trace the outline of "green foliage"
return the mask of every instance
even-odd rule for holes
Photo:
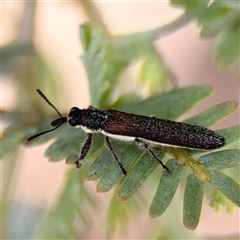
[[[90,225],[90,219],[85,212],[85,208],[97,209],[96,202],[84,185],[84,178],[88,180],[98,180],[97,192],[105,192],[114,188],[115,192],[110,202],[106,219],[110,222],[107,232],[109,238],[113,235],[115,230],[127,225],[128,219],[143,208],[142,203],[148,202],[140,194],[145,182],[149,179],[155,184],[159,182],[156,192],[150,205],[149,212],[151,217],[161,216],[166,210],[174,197],[176,189],[185,184],[179,184],[182,179],[186,179],[183,203],[183,222],[186,228],[195,230],[199,221],[205,185],[208,192],[213,192],[210,202],[215,209],[221,204],[229,209],[239,205],[239,183],[233,178],[231,170],[239,164],[239,149],[235,149],[230,144],[239,140],[240,132],[240,125],[216,131],[226,139],[226,146],[221,150],[209,152],[167,148],[154,149],[171,171],[167,174],[146,152],[139,149],[133,144],[127,144],[119,142],[112,143],[128,175],[124,176],[118,165],[104,145],[102,136],[95,136],[91,151],[84,162],[81,170],[72,168],[66,176],[66,181],[55,204],[46,217],[37,235],[38,238],[51,239],[83,238],[87,236],[86,230]],[[83,24],[80,29],[80,35],[84,51],[82,58],[88,76],[92,105],[103,109],[112,108],[128,112],[173,120],[184,114],[211,95],[213,90],[211,86],[193,86],[174,89],[174,85],[171,79],[171,72],[153,46],[153,40],[163,32],[185,23],[190,19],[196,19],[202,27],[202,36],[219,35],[224,36],[216,51],[220,61],[226,66],[232,64],[239,55],[237,51],[233,53],[231,44],[235,42],[239,27],[236,17],[235,5],[217,1],[209,5],[209,1],[172,1],[172,3],[186,7],[186,15],[174,23],[169,25],[168,29],[160,28],[148,32],[113,38],[107,38],[105,32],[99,29],[94,31],[89,24]],[[8,126],[3,136],[1,153],[2,157],[22,143],[30,136],[39,132],[46,130],[53,117],[44,111],[39,116],[37,112],[43,109],[39,100],[33,96],[27,99],[34,102],[28,109],[20,109],[21,114],[27,116],[30,108],[39,119],[37,127],[33,118],[22,120],[16,111],[12,113],[3,113],[4,117],[11,117],[16,120]],[[58,161],[66,159],[68,164],[74,164],[76,157],[79,153],[79,146],[85,139],[84,133],[66,125],[51,133],[41,136],[29,144],[41,144],[56,136],[55,140],[45,152],[50,161]],[[119,80],[126,69],[134,61],[140,62],[141,66],[139,72],[140,84],[144,85],[149,84],[149,91],[153,94],[143,99],[140,93],[126,93],[119,90]],[[237,104],[233,102],[225,102],[217,105],[185,121],[185,122],[206,127],[212,126],[235,111]],[[158,171],[157,179],[153,173]]]
[[[85,207],[96,209],[97,203],[88,191],[85,191],[84,180],[82,176],[77,169],[73,169],[66,174],[67,180],[63,189],[56,203],[49,213],[46,219],[43,223],[35,239],[72,239],[79,238],[79,232],[83,232],[84,228],[89,225],[90,219],[88,215],[84,210]],[[81,211],[78,210],[80,202],[82,204]],[[71,231],[69,228],[69,223],[71,223]]]
[[[211,2],[207,0],[205,1],[200,0],[196,1],[185,1],[171,0],[171,3],[175,6],[179,6],[185,8],[186,12],[192,19],[197,20],[199,25],[201,29],[201,37],[216,37],[216,42],[215,51],[218,62],[223,66],[227,67],[238,63],[240,54],[239,44],[240,24],[240,20],[239,1],[218,1],[216,0]]]
[[[181,175],[182,175],[183,167],[182,165],[178,165],[174,159],[168,161],[166,165],[169,169],[171,173],[164,172],[160,181],[155,195],[150,207],[149,212],[151,217],[155,217],[160,216],[165,212],[171,201],[174,195],[179,183]]]
[[[159,185],[151,204],[149,211],[150,216],[155,217],[162,215],[168,207],[175,193],[182,175],[186,174],[184,170],[184,165],[192,169],[193,173],[187,177],[184,199],[183,220],[186,227],[190,229],[195,229],[198,225],[202,202],[204,181],[202,181],[204,174],[209,174],[210,178],[210,184],[220,191],[235,204],[239,206],[239,185],[229,177],[217,171],[223,169],[233,167],[239,164],[239,150],[225,150],[208,153],[201,151],[193,151],[165,148],[162,157],[169,154],[175,158],[166,162],[171,173],[163,172],[159,177]],[[123,175],[119,166],[113,159],[111,155],[103,145],[103,140],[99,135],[94,141],[94,147],[83,165],[89,163],[88,158],[95,159],[86,172],[85,178],[89,180],[95,180],[99,179],[97,186],[97,192],[107,192],[120,182],[122,184],[118,187],[117,196],[121,201],[125,201],[134,195],[145,181],[157,167],[159,169],[159,164],[155,161],[145,152],[140,151],[136,146],[117,142],[113,142],[113,146],[117,153],[124,167],[128,173],[126,177]],[[125,105],[118,108],[122,110],[139,114],[150,115],[154,114],[158,117],[170,119],[175,119],[207,97],[212,93],[212,88],[208,86],[199,86],[197,87],[188,87],[176,89],[169,92]],[[99,32],[95,35],[90,30],[89,25],[85,25],[81,27],[81,36],[85,51],[83,57],[90,80],[95,76],[94,80],[90,85],[92,99],[100,104],[94,103],[98,106],[103,106],[107,109],[111,104],[114,108],[114,103],[109,102],[111,93],[110,88],[113,90],[116,78],[109,78],[106,83],[106,75],[110,74],[108,71],[108,63],[105,67],[101,68],[105,63],[107,55],[103,54],[110,45],[102,45],[102,37]],[[47,149],[46,154],[51,160],[72,159],[78,154],[79,149],[77,145],[84,140],[82,132],[73,130],[67,126],[58,131],[58,139]],[[237,106],[235,102],[226,102],[213,107],[186,121],[192,124],[208,127],[216,123],[233,112]],[[226,139],[228,143],[238,140],[240,135],[234,133],[240,126],[232,127],[232,131],[225,129],[219,131]],[[119,61],[111,64],[111,69],[115,64],[120,65]],[[112,229],[117,228],[112,221]],[[98,67],[100,69],[98,73],[95,72]],[[112,204],[116,205],[116,199]],[[59,204],[62,204],[60,197]],[[59,217],[55,209],[55,214]],[[95,63],[91,64],[92,59]],[[64,190],[62,194],[65,196]]]
[[[192,229],[192,230],[196,228],[198,224],[200,216],[202,204],[204,189],[204,183],[195,177],[194,175],[190,174],[187,179],[186,184],[184,196],[183,216],[183,220],[184,224],[188,229]]]
[[[211,179],[210,183],[216,188],[220,191],[229,199],[235,204],[239,207],[240,206],[239,189],[239,184],[236,182],[231,178],[220,172],[216,171],[211,171]]]
[[[105,108],[112,104],[114,100],[122,101],[119,99],[114,99],[113,95],[116,94],[116,87],[123,72],[129,64],[135,61],[142,62],[139,76],[141,80],[140,82],[143,86],[147,86],[152,93],[158,93],[164,90],[173,88],[173,84],[169,74],[171,73],[157,52],[152,43],[143,35],[113,38],[111,42],[106,43],[103,41],[104,33],[98,29],[94,36],[87,24],[81,25],[80,32],[81,39],[85,51],[81,58],[82,58],[84,64],[88,75],[91,95],[91,104],[96,107]],[[121,92],[121,99],[124,99],[125,105],[129,95]],[[137,96],[130,95],[130,101],[137,99]],[[156,81],[158,84],[158,88],[156,88]]]

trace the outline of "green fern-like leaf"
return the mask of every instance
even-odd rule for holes
[[[202,29],[201,33],[202,37],[216,37],[216,43],[215,47],[216,53],[216,57],[219,62],[222,66],[227,67],[232,65],[238,63],[240,54],[239,48],[236,49],[235,46],[239,45],[239,35],[240,27],[239,14],[240,16],[239,7],[239,3],[236,1],[210,1],[212,2],[199,0],[197,1],[185,1],[171,0],[171,3],[179,7],[184,8],[187,15],[193,19],[198,21],[198,23]]]
[[[91,208],[96,208],[97,204],[93,199],[89,192],[85,191],[84,186],[84,180],[82,176],[77,169],[73,169],[66,174],[67,180],[59,197],[58,200],[46,217],[41,226],[36,237],[38,239],[58,239],[56,238],[65,239],[78,239],[84,235],[84,229],[90,225],[91,220],[90,216],[86,213],[84,211],[85,206],[90,204]],[[79,210],[80,206],[79,205],[81,202],[81,211]],[[69,228],[69,223],[71,226],[71,231]]]
[[[190,229],[195,229],[198,223],[201,209],[204,181],[210,181],[211,184],[225,194],[233,203],[238,204],[237,195],[231,196],[232,192],[225,190],[230,187],[236,190],[240,187],[227,177],[221,177],[215,173],[213,169],[234,167],[238,163],[237,158],[238,150],[226,150],[207,153],[200,151],[181,150],[170,148],[165,148],[162,152],[160,147],[159,157],[163,158],[164,155],[170,155],[174,158],[166,163],[171,173],[163,172],[159,177],[159,185],[149,210],[150,216],[155,217],[159,216],[164,213],[173,198],[181,177],[181,175],[185,173],[183,165],[190,168],[194,173],[187,178],[184,200],[184,225]],[[85,179],[90,180],[95,180],[99,179],[97,186],[97,192],[106,192],[113,188],[116,184],[121,183],[118,190],[117,196],[121,201],[125,201],[134,195],[145,181],[157,167],[160,168],[159,164],[149,156],[146,152],[139,149],[133,144],[128,144],[117,142],[112,143],[114,148],[128,174],[126,178],[123,174],[118,165],[104,145],[102,136],[94,136],[94,143],[90,153],[84,162],[84,169],[88,164],[88,159],[95,159],[89,167],[85,175]],[[133,113],[164,118],[173,120],[185,113],[204,99],[210,96],[212,92],[212,87],[208,86],[200,86],[196,87],[188,87],[176,89],[166,93],[138,101],[134,98],[127,105],[116,103],[120,110]],[[100,35],[94,35],[86,25],[82,30],[81,38],[84,43],[84,48],[85,52],[83,58],[89,78],[91,95],[94,99],[93,103],[95,107],[102,106],[106,108],[110,105],[114,108],[114,103],[111,103],[111,93],[110,89],[113,90],[117,76],[110,78],[106,78],[106,76],[111,76],[111,72],[106,63],[111,57],[107,56],[108,45],[102,46]],[[84,134],[79,130],[71,129],[70,125],[64,127],[58,131],[58,139],[47,149],[46,154],[51,160],[56,161],[66,158],[71,164],[79,153],[79,143],[84,142]],[[220,121],[234,111],[237,106],[234,102],[226,102],[213,107],[185,121],[185,122],[201,126],[208,127]],[[240,130],[238,125],[229,129],[218,130],[219,133],[226,138],[226,142],[230,143],[239,139],[239,135],[235,132]],[[219,178],[225,187],[221,187],[216,183]],[[112,62],[111,67],[112,68],[120,62]],[[221,158],[226,160],[221,162]]]
[[[178,187],[183,187],[186,179],[184,199],[179,201],[177,208],[183,201],[183,222],[186,228],[195,230],[200,219],[204,190],[208,193],[211,206],[217,210],[221,205],[230,211],[235,206],[239,206],[239,179],[235,176],[239,163],[239,147],[235,142],[239,140],[240,132],[240,124],[216,131],[226,139],[226,146],[221,149],[209,152],[168,147],[160,147],[154,149],[156,153],[170,169],[170,173],[165,172],[157,162],[149,156],[147,152],[138,148],[133,144],[129,144],[113,141],[113,147],[127,172],[127,176],[123,175],[119,166],[105,146],[102,135],[95,135],[91,149],[80,170],[73,166],[67,167],[66,181],[54,205],[43,222],[37,235],[39,239],[82,239],[88,237],[88,229],[91,229],[91,214],[87,213],[86,208],[96,210],[99,202],[92,195],[86,184],[86,180],[97,180],[97,192],[105,192],[114,189],[105,220],[109,222],[106,232],[109,239],[117,229],[124,233],[129,219],[137,214],[142,214],[141,210],[150,204],[149,213],[151,217],[161,216],[169,208],[175,207],[170,204]],[[89,87],[92,105],[101,109],[111,108],[132,113],[161,118],[175,120],[205,99],[210,96],[213,90],[211,86],[193,86],[175,89],[171,71],[155,48],[153,41],[180,28],[192,19],[197,20],[202,28],[202,37],[216,36],[220,39],[216,46],[217,57],[224,66],[228,66],[237,60],[240,52],[236,50],[239,28],[239,10],[236,4],[225,1],[178,1],[172,0],[171,2],[186,9],[184,14],[169,24],[149,31],[117,37],[107,36],[102,28],[95,31],[87,22],[80,27],[80,35],[84,52],[81,58],[84,64],[89,81]],[[22,84],[19,94],[20,98],[17,107],[12,111],[1,111],[1,116],[7,119],[8,125],[1,141],[1,158],[18,149],[20,143],[24,143],[27,138],[39,132],[46,131],[54,117],[47,113],[38,97],[34,95],[32,88],[39,87],[44,91],[52,88],[43,81],[39,82],[39,78],[47,79],[50,84],[55,77],[41,57],[37,54],[37,61],[27,67],[32,76],[21,81],[29,85]],[[54,138],[54,142],[48,148],[45,153],[51,162],[65,160],[70,164],[74,164],[79,153],[80,147],[86,137],[83,131],[73,128],[67,124],[57,130],[35,139],[28,145],[41,144]],[[206,127],[210,127],[229,115],[236,109],[237,104],[233,102],[226,102],[215,106],[185,121],[187,123]],[[123,92],[119,81],[129,65],[135,62],[140,63],[139,77],[141,85],[151,90],[144,100],[140,93],[141,86],[128,93]],[[158,187],[152,200],[149,194],[140,195],[150,179],[152,187]],[[17,161],[10,162],[7,178],[8,184],[13,178]],[[9,190],[8,185],[3,191],[6,196]],[[153,236],[163,236],[162,232]],[[52,95],[47,93],[53,103]],[[29,69],[34,65],[34,71]]]
[[[171,201],[173,197],[178,186],[183,169],[183,166],[177,164],[175,160],[174,161],[173,159],[168,161],[166,165],[170,170],[170,174],[166,172],[164,172],[158,186],[158,188],[155,195],[150,207],[149,212],[151,217],[155,217],[160,216],[165,212]]]
[[[115,194],[110,204],[107,217],[113,219],[107,231],[110,236],[124,222],[130,218],[131,209],[136,208],[136,199],[131,207],[122,202],[139,195],[140,189],[146,180],[151,177],[154,170],[158,168],[158,187],[149,208],[150,217],[159,217],[165,212],[173,198],[182,176],[190,173],[184,169],[189,167],[192,172],[187,178],[183,203],[183,222],[186,228],[195,229],[198,225],[203,198],[203,186],[206,185],[218,193],[221,192],[221,198],[212,197],[211,205],[215,207],[221,203],[228,201],[227,206],[230,210],[234,205],[239,206],[239,184],[229,175],[225,174],[225,170],[236,166],[239,162],[239,149],[227,149],[228,145],[239,140],[240,125],[216,131],[226,139],[226,147],[218,151],[208,152],[173,148],[169,147],[154,149],[159,157],[165,161],[171,173],[164,172],[160,165],[145,152],[134,145],[113,141],[112,144],[120,160],[127,172],[127,176],[123,175],[119,166],[105,146],[102,135],[95,135],[91,150],[84,162],[81,170],[73,168],[68,172],[66,182],[56,203],[47,216],[38,233],[37,238],[78,238],[84,236],[84,226],[89,226],[90,220],[83,210],[86,204],[90,204],[92,208],[96,208],[96,203],[84,186],[84,180],[98,180],[97,187],[97,192],[105,192],[115,188]],[[90,84],[91,104],[95,107],[106,109],[110,107],[119,110],[147,116],[155,116],[159,118],[175,120],[205,99],[210,96],[213,90],[211,86],[193,86],[175,89],[163,94],[157,94],[144,99],[136,94],[122,95],[118,99],[114,99],[112,94],[117,86],[117,82],[121,74],[133,58],[141,57],[137,48],[132,53],[125,48],[123,44],[118,45],[124,54],[116,58],[117,49],[113,42],[103,44],[103,35],[101,31],[94,32],[90,26],[86,24],[81,27],[81,39],[83,44],[84,52],[82,59],[85,65]],[[47,148],[45,155],[52,161],[66,160],[70,164],[74,164],[80,148],[86,137],[83,131],[66,125],[53,132],[40,137],[29,144],[40,144],[55,137],[55,141]],[[235,111],[237,104],[233,102],[227,102],[215,106],[185,121],[187,123],[208,127],[215,124]],[[4,155],[9,150],[10,142],[17,143],[38,132],[45,131],[54,117],[47,116],[36,126],[29,125],[17,134],[8,133],[2,142],[5,149]],[[145,65],[144,70],[146,74],[149,65]],[[145,198],[139,198],[139,204]],[[159,74],[154,68],[154,74]],[[133,45],[133,38],[129,39]],[[119,211],[113,213],[114,209]]]
[[[187,229],[192,229],[192,230],[196,228],[198,224],[200,216],[203,198],[204,188],[204,183],[195,177],[194,175],[190,174],[187,179],[186,184],[184,196],[183,218],[183,222]]]

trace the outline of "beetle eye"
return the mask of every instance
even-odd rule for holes
[[[78,123],[75,119],[71,118],[72,119],[69,119],[68,123],[73,127],[77,126],[78,124]]]

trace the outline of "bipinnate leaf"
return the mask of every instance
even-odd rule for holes
[[[67,179],[63,188],[59,196],[58,200],[47,215],[45,220],[40,227],[40,228],[36,237],[38,239],[59,239],[57,238],[66,239],[74,239],[79,238],[80,234],[86,226],[89,226],[90,222],[89,215],[85,211],[86,203],[92,207],[96,207],[96,200],[85,190],[83,177],[79,173],[79,169],[73,169],[67,173]],[[77,226],[73,224],[76,224],[76,220],[79,221]],[[69,229],[69,223],[71,223],[71,229]],[[65,207],[69,205],[71,207]]]
[[[124,176],[119,166],[104,144],[104,137],[94,135],[93,142],[93,146],[85,161],[92,156],[97,158],[88,169],[86,173],[85,178],[89,180],[94,180],[99,179],[97,187],[98,192],[110,191],[121,180],[121,184],[118,190],[118,198],[122,201],[126,200],[133,196],[138,190],[145,180],[149,177],[156,167],[160,168],[159,163],[150,156],[147,152],[141,150],[133,144],[129,144],[111,141],[115,151],[124,167],[127,171],[127,176]],[[81,31],[81,38],[83,43],[84,53],[82,57],[88,76],[90,84],[91,104],[95,107],[104,107],[105,109],[112,105],[114,106],[110,100],[120,74],[127,65],[130,57],[118,59],[114,56],[115,48],[109,44],[103,45],[101,31],[94,32],[87,24],[82,26]],[[211,86],[192,86],[190,87],[178,88],[163,94],[148,98],[142,101],[134,97],[126,104],[120,104],[116,102],[116,106],[120,106],[120,110],[132,113],[148,116],[154,116],[166,119],[174,120],[183,114],[187,112],[201,101],[210,96],[213,90]],[[239,185],[229,177],[214,170],[229,168],[238,165],[238,160],[239,150],[224,150],[205,154],[199,158],[199,161],[207,170],[211,170],[211,178],[210,183],[234,203],[239,206]],[[162,215],[166,210],[174,196],[183,172],[184,166],[171,159],[166,164],[170,172],[162,170],[158,187],[149,209],[149,213],[151,217],[157,217]],[[66,158],[74,163],[74,158],[79,152],[79,147],[83,142],[85,138],[84,133],[79,129],[74,129],[69,126],[65,126],[58,130],[59,137],[48,149],[46,154],[52,161],[56,161]],[[44,229],[51,232],[51,235],[47,232],[39,236],[47,236],[54,237],[53,231],[57,230],[57,227],[62,226],[62,231],[58,236],[64,236],[65,222],[58,222],[61,216],[66,214],[66,221],[73,221],[74,212],[78,209],[77,203],[82,200],[76,200],[83,188],[78,189],[74,193],[74,188],[70,190],[71,184],[67,185],[58,203],[49,215],[49,219],[45,222]],[[204,183],[191,174],[187,179],[184,198],[183,219],[184,225],[189,229],[194,229],[197,227],[201,210]],[[185,121],[185,122],[201,126],[208,127],[216,123],[236,110],[237,104],[233,102],[227,102],[215,106]],[[220,130],[217,132],[224,137],[227,144],[235,141],[239,139],[240,131],[240,126],[239,125]],[[62,210],[66,200],[71,196],[74,202],[70,202],[73,211],[66,213]],[[71,172],[68,181],[76,180],[76,172]],[[57,226],[53,226],[52,230],[46,227],[51,221],[55,221]],[[194,14],[194,6],[190,4],[188,7]],[[164,155],[160,151],[158,155],[161,160]],[[192,157],[196,153],[202,153],[201,151],[197,152],[191,151]]]
[[[126,105],[121,110],[132,113],[137,114],[141,114],[147,116],[151,116],[153,115],[157,117],[165,119],[174,120],[191,109],[193,107],[203,100],[211,95],[213,90],[211,86],[199,86],[195,87],[195,86],[186,87],[175,89],[169,92],[153,97],[151,97],[143,101]]]
[[[206,154],[199,158],[198,162],[203,164],[210,170],[216,170],[230,168],[235,166],[238,164],[240,164],[240,150],[238,149],[233,149],[229,150],[226,150],[214,152],[207,154]]]
[[[111,154],[109,150],[104,146],[102,147],[104,148],[103,151],[101,153],[95,160],[87,170],[86,174],[85,175],[85,179],[88,180],[97,180],[109,167],[109,165],[113,164],[114,159],[113,159]],[[108,162],[108,164],[105,163]]]
[[[220,191],[229,199],[239,207],[240,207],[240,185],[231,178],[224,174],[220,172],[216,171],[211,171],[211,179],[210,184],[211,184]]]
[[[214,106],[195,116],[190,118],[183,122],[190,124],[193,124],[199,126],[205,127],[209,127],[215,124],[224,118],[231,114],[237,109],[238,105],[237,103],[232,101],[228,101]]]
[[[89,24],[85,24],[80,26],[80,32],[81,40],[83,41],[84,53],[81,58],[85,66],[89,81],[90,92],[91,100],[91,104],[95,107],[105,107],[110,104],[110,96],[118,81],[119,76],[126,67],[128,62],[121,59],[116,58],[114,47],[111,43],[103,43],[103,31],[99,30],[95,31],[91,28]]]
[[[93,37],[92,35],[92,31],[91,26],[87,23],[80,25],[80,36],[82,45],[85,52],[87,52],[91,46],[91,44],[90,46]]]
[[[116,161],[114,161],[114,164],[111,164],[106,173],[101,176],[97,185],[97,191],[99,192],[103,192],[108,191],[113,188],[116,183],[122,178],[123,178],[123,174],[122,171]],[[130,167],[138,160],[142,153],[134,144],[127,145],[125,144],[121,144],[117,143],[120,145],[120,148],[117,148],[118,152],[121,157],[121,162],[128,175],[130,174]]]
[[[146,152],[145,152],[134,166],[134,167],[128,174],[124,180],[118,193],[118,198],[122,201],[124,201],[130,198],[139,188],[142,184],[153,171],[159,164],[156,160],[155,160]]]
[[[183,222],[186,228],[193,230],[197,227],[199,221],[201,210],[203,197],[204,191],[204,183],[197,178],[192,174],[190,174],[187,179],[185,189],[184,197],[183,216]]]
[[[140,96],[130,95],[123,100],[123,93],[118,100],[112,97],[117,88],[117,84],[121,74],[135,57],[142,55],[142,50],[139,46],[148,45],[148,50],[154,50],[152,42],[141,33],[142,39],[140,45],[137,44],[137,35],[133,36],[131,46],[125,42],[121,42],[126,48],[117,49],[114,40],[105,41],[102,30],[93,31],[89,24],[83,24],[80,33],[84,52],[82,59],[85,66],[89,81],[91,100],[92,105],[101,109],[106,109],[114,105],[114,100],[116,100],[117,109],[133,113],[173,120],[187,112],[201,101],[210,96],[213,90],[211,86],[194,86],[175,89],[166,93],[140,100]],[[128,145],[117,142],[113,142],[114,149],[127,172],[127,177],[123,175],[121,170],[109,151],[104,145],[103,137],[94,136],[93,145],[83,165],[83,170],[88,159],[96,160],[87,171],[85,179],[94,180],[99,179],[97,190],[101,192],[110,191],[119,181],[118,198],[123,201],[128,199],[136,193],[145,180],[149,177],[156,167],[160,168],[159,163],[150,157],[148,153],[139,149],[133,144]],[[84,208],[86,204],[96,207],[94,199],[83,185],[83,176],[78,169],[72,168],[68,173],[66,183],[56,203],[46,218],[37,237],[43,239],[79,239],[79,231],[86,226],[88,214],[84,214]],[[171,1],[186,8],[186,15],[198,20],[203,26],[203,32],[210,34],[214,32],[222,34],[222,38],[217,48],[217,56],[226,67],[239,58],[239,51],[236,47],[239,37],[239,10],[229,1],[216,1],[212,4],[207,1]],[[234,167],[239,163],[239,149],[229,149],[206,153],[200,157],[198,165],[204,166],[211,175],[210,184],[235,204],[240,207],[240,185],[230,177],[224,174],[224,169]],[[56,141],[47,149],[46,154],[52,162],[66,159],[73,164],[86,135],[79,129],[66,125],[53,132],[42,136],[36,139],[33,144],[39,144],[47,141],[53,137],[57,137]],[[170,172],[162,170],[158,187],[150,207],[149,213],[151,217],[156,217],[161,215],[165,212],[176,192],[184,167],[172,158],[166,164]],[[195,229],[198,223],[201,209],[204,183],[191,174],[187,179],[184,198],[183,219],[185,226],[190,229]],[[34,133],[47,130],[53,116],[42,117],[42,121],[36,126],[30,125],[28,119],[21,122],[18,112],[14,118],[14,125],[7,126],[10,130],[4,137],[2,155],[9,151],[32,134],[34,128]],[[213,107],[184,122],[208,127],[216,123],[233,112],[238,105],[233,102],[227,102]],[[240,124],[228,128],[216,131],[226,139],[226,146],[240,139]],[[155,60],[150,57],[157,56],[155,51],[153,55],[149,54],[148,61],[142,72],[144,80],[152,63],[156,64],[149,77],[155,80],[163,73],[168,76],[167,67],[163,64],[164,70],[160,72]],[[212,5],[217,10],[213,15],[209,15],[208,23],[204,24],[206,14]],[[201,152],[184,150],[192,157],[196,154],[204,154]],[[40,109],[39,104],[33,105],[33,110]],[[163,160],[163,153],[159,152],[158,156]],[[81,221],[75,229],[76,220]],[[131,47],[135,47],[133,54]],[[218,14],[223,14],[220,18]],[[29,109],[23,105],[24,109]],[[126,214],[128,209],[124,209]]]
[[[97,191],[102,192],[108,191],[121,181],[121,184],[118,190],[118,198],[122,201],[127,200],[136,193],[145,180],[149,177],[156,167],[160,167],[158,162],[150,157],[146,151],[139,150],[134,144],[124,144],[112,141],[113,146],[120,160],[127,172],[127,176],[124,176],[119,166],[104,144],[103,137],[95,139],[94,135],[94,148],[88,156],[92,156],[92,153],[96,153],[97,158],[87,170],[85,178],[89,180],[94,180],[99,179],[97,187]],[[107,109],[110,105],[115,106],[111,101],[112,93],[115,89],[116,84],[120,74],[127,65],[131,57],[130,50],[125,60],[122,55],[118,60],[115,55],[116,49],[110,44],[103,44],[101,31],[93,32],[89,25],[83,25],[81,31],[81,38],[83,43],[84,53],[82,57],[88,75],[90,88],[91,100],[91,104],[96,107]],[[133,102],[127,100],[128,104],[120,104],[124,100],[116,101],[116,106],[119,106],[122,111],[148,116],[154,116],[166,119],[174,120],[183,114],[187,112],[201,101],[210,96],[213,90],[211,86],[195,86],[175,89],[166,93],[145,99],[141,101],[135,97],[128,98]],[[237,159],[240,150],[222,150],[224,151],[208,153],[199,158],[199,163],[209,171],[211,175],[210,183],[234,203],[239,206],[239,185],[229,177],[214,170],[232,167],[239,163]],[[156,217],[160,216],[165,212],[176,192],[184,167],[183,165],[177,163],[175,159],[170,159],[166,164],[170,172],[162,170],[158,187],[149,209],[149,213],[151,217]],[[195,229],[198,225],[202,202],[204,187],[204,183],[191,173],[187,179],[184,197],[183,218],[184,225],[189,229]],[[237,104],[233,102],[226,102],[213,107],[185,121],[185,122],[201,126],[208,127],[218,122],[235,111]],[[80,150],[76,145],[84,141],[82,136],[78,137],[74,135],[75,133],[68,132],[67,139],[65,134],[60,134],[59,139],[48,149],[48,155],[53,159],[58,159],[73,153],[73,149]],[[226,144],[231,143],[239,139],[240,131],[240,126],[239,125],[216,131],[226,139]],[[206,9],[206,3],[198,1],[194,3],[187,3],[186,6],[192,15],[196,14],[199,18],[202,10]],[[196,153],[202,153],[201,151],[197,152],[189,152],[192,156]],[[63,207],[59,205],[54,213],[59,217],[57,213],[57,209]],[[79,192],[73,193],[75,197],[79,196]],[[62,154],[55,150],[60,147]],[[163,153],[160,152],[159,157],[163,159]],[[127,209],[122,215],[126,218]],[[62,148],[66,143],[66,151]],[[200,9],[195,9],[199,3]],[[72,140],[73,141],[72,150],[70,147]],[[69,218],[72,222],[72,212]],[[49,219],[54,222],[54,217]],[[59,203],[63,204],[62,198]]]
[[[170,172],[164,171],[163,173],[156,192],[149,209],[149,215],[154,218],[155,217],[160,216],[165,212],[171,201],[175,193],[179,183],[182,172],[184,167],[182,165],[178,165],[176,161],[172,159],[167,162],[166,166],[169,168]]]
[[[216,132],[225,138],[225,143],[226,145],[234,142],[240,139],[240,125],[235,125],[224,129],[218,130]]]
[[[56,141],[49,146],[45,153],[45,155],[50,158],[48,159],[51,161],[59,161],[66,158],[71,154],[78,155],[79,149],[79,143],[81,143],[84,138],[85,134],[81,131],[75,129],[67,125],[63,126],[59,132],[60,136]],[[71,136],[71,141],[69,141],[69,136]]]
[[[222,66],[227,67],[238,63],[240,54],[240,49],[235,47],[235,46],[239,45],[239,33],[240,29],[239,12],[239,5],[238,1],[211,1],[211,3],[208,1],[197,0],[193,1],[185,1],[171,0],[171,4],[185,8],[185,14],[193,19],[198,21],[198,25],[202,28],[201,37],[207,37],[216,38],[216,42],[215,47],[216,57],[218,61]]]

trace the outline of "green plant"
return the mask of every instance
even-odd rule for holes
[[[179,6],[185,8],[187,14],[192,18],[196,19],[198,23],[201,28],[201,36],[205,38],[214,37],[216,42],[215,47],[216,56],[219,63],[223,66],[227,67],[231,66],[235,62],[236,64],[239,60],[239,56],[240,52],[239,48],[235,50],[232,46],[239,46],[239,39],[238,39],[240,28],[239,22],[240,20],[239,16],[238,1],[213,1],[210,5],[208,0],[203,1],[199,0],[190,2],[191,1],[185,1],[171,0],[171,3],[176,6]]]
[[[219,151],[209,152],[182,150],[170,148],[160,148],[159,153],[171,170],[171,174],[163,173],[157,162],[135,146],[117,142],[112,142],[122,163],[128,171],[127,177],[123,176],[118,166],[104,146],[101,136],[95,136],[92,149],[81,170],[71,168],[66,177],[66,181],[61,193],[42,225],[37,235],[38,238],[77,238],[84,237],[84,231],[90,224],[88,217],[84,210],[89,205],[95,209],[97,204],[91,195],[84,186],[84,177],[89,180],[99,180],[97,186],[97,192],[106,192],[113,188],[115,189],[114,193],[109,205],[107,220],[110,224],[107,228],[108,236],[112,236],[119,225],[124,229],[130,216],[136,214],[147,200],[139,189],[146,180],[155,185],[159,181],[159,185],[150,206],[149,213],[152,218],[162,215],[168,207],[178,186],[185,189],[183,204],[183,223],[189,229],[194,229],[198,224],[203,198],[204,187],[213,207],[217,209],[222,205],[230,211],[235,205],[239,206],[239,180],[234,174],[238,169],[240,151],[234,143],[239,140],[240,126],[238,125],[217,131],[226,139],[227,146]],[[88,75],[92,106],[104,109],[113,108],[125,111],[149,116],[154,114],[158,117],[174,120],[206,98],[210,96],[213,90],[211,86],[195,86],[173,89],[174,84],[170,80],[161,82],[162,86],[161,90],[170,90],[166,93],[154,91],[154,86],[151,82],[169,76],[169,70],[154,48],[152,43],[159,35],[188,22],[192,18],[196,18],[201,24],[201,17],[209,12],[212,7],[230,9],[224,13],[231,13],[231,7],[222,5],[216,2],[208,7],[206,2],[196,1],[201,6],[183,3],[187,9],[185,14],[166,28],[160,28],[150,31],[121,37],[111,38],[102,30],[94,31],[88,23],[81,26],[81,38],[84,51],[82,58]],[[39,144],[47,141],[53,137],[57,138],[45,152],[51,161],[59,161],[67,158],[68,163],[73,163],[79,152],[79,144],[85,137],[82,131],[78,131],[66,125],[53,132],[35,140],[31,144]],[[8,125],[2,140],[2,155],[6,155],[8,151],[24,142],[27,137],[47,128],[54,116],[40,112],[41,107],[37,104],[33,109],[35,114],[41,113],[39,125],[35,126],[30,118],[27,122],[19,120],[18,111],[2,113],[6,117],[11,116],[15,121]],[[149,84],[151,95],[143,100],[140,95],[117,92],[120,76],[135,58],[143,62],[140,73],[144,84]],[[237,104],[233,102],[225,102],[217,105],[187,120],[186,122],[206,127],[210,127],[235,111]],[[236,60],[235,53],[231,56],[226,58],[220,54],[227,66]],[[126,204],[118,201],[116,195],[123,201],[130,199]],[[184,187],[184,178],[186,178],[186,184]],[[119,96],[114,98],[114,94]],[[150,66],[159,66],[154,68]]]

